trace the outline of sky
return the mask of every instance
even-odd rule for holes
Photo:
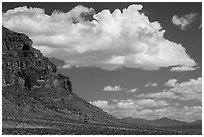
[[[30,37],[33,41],[33,47],[38,49],[53,62],[58,65],[58,73],[69,76],[73,85],[73,92],[85,99],[92,104],[117,117],[127,117],[151,119],[156,119],[164,117],[190,122],[201,119],[202,115],[202,27],[201,23],[202,19],[202,4],[198,2],[194,3],[160,3],[156,2],[152,3],[138,3],[114,2],[102,3],[98,2],[94,3],[90,2],[84,3],[77,2],[67,3],[58,2],[54,3],[10,3],[2,2],[2,25],[12,30],[18,32],[24,33]]]

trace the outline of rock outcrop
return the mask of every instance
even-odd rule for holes
[[[32,47],[32,40],[28,38],[29,37],[23,34],[13,32],[3,27],[3,33],[2,40],[3,40],[2,47],[2,53],[3,79],[3,86],[9,85],[10,86],[15,85],[13,84],[18,84],[22,85],[22,81],[24,84],[24,88],[30,90],[35,86],[40,84],[42,87],[40,80],[44,80],[44,84],[48,87],[58,87],[63,89],[67,91],[67,92],[71,92],[71,83],[68,77],[65,77],[59,74],[56,74],[57,68],[55,64],[51,63],[47,57],[44,57],[40,51]]]

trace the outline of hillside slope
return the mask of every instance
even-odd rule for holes
[[[93,123],[105,125],[118,125],[124,126],[124,124],[118,119],[110,115],[98,108],[90,104],[84,100],[78,97],[72,90],[71,82],[69,78],[62,75],[56,73],[57,69],[56,65],[50,62],[48,58],[44,57],[40,51],[32,47],[32,40],[27,36],[23,34],[14,32],[2,27],[2,34],[2,83],[3,89],[2,93],[3,113],[3,121],[13,118],[18,119],[27,118],[32,119],[44,119],[55,120],[72,121],[84,123]]]

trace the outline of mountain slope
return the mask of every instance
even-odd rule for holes
[[[78,97],[72,90],[71,82],[69,78],[62,75],[56,73],[57,69],[56,65],[50,62],[48,58],[44,57],[40,51],[32,47],[32,40],[27,36],[23,34],[14,32],[2,27],[2,81],[2,96],[3,112],[2,114],[4,122],[9,119],[21,119],[25,118],[32,119],[42,119],[63,121],[85,123],[92,123],[106,125],[114,125],[123,126],[127,124],[114,117],[110,115],[98,108],[90,104],[84,100]]]

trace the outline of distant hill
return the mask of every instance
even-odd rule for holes
[[[194,125],[202,125],[202,120],[198,120],[196,121],[195,121],[189,124]]]
[[[140,118],[136,118],[136,119],[129,117],[125,118],[122,119],[133,125],[138,126],[138,125],[142,127],[154,128],[158,128],[169,129],[185,131],[196,132],[201,133],[202,131],[202,120],[200,120],[193,122],[190,123],[182,121],[172,119],[166,118],[168,117],[163,117],[159,119],[152,120],[148,120]]]
[[[150,123],[151,125],[156,126],[174,126],[183,125],[187,124],[187,122],[176,120],[170,119],[166,117],[162,117],[162,118],[154,120],[151,120]]]

